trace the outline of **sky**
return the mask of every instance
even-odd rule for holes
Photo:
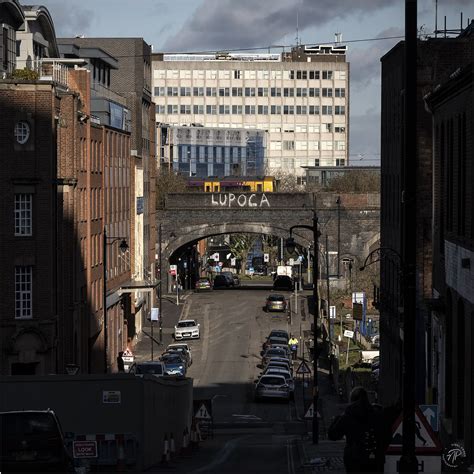
[[[146,42],[153,45],[154,52],[190,52],[261,48],[265,52],[272,45],[271,52],[289,51],[297,40],[302,44],[325,44],[334,42],[335,33],[342,33],[342,43],[348,46],[347,58],[350,63],[350,132],[349,161],[355,165],[377,165],[380,159],[380,98],[381,94],[380,57],[390,50],[404,36],[404,0],[176,0],[172,2],[159,0],[40,0],[35,4],[42,4],[48,8],[52,16],[58,38],[82,35],[89,37],[143,37]],[[418,24],[420,35],[432,35],[435,28],[435,3],[438,11],[438,29],[443,29],[445,16],[448,29],[460,29],[462,11],[464,28],[469,18],[474,18],[474,2],[470,0],[418,0]]]

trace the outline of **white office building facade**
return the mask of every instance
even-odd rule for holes
[[[258,129],[267,133],[265,163],[266,174],[294,174],[301,177],[306,173],[302,166],[344,166],[348,164],[349,114],[349,64],[346,60],[346,46],[324,46],[310,48],[301,46],[285,54],[222,54],[208,55],[178,54],[172,55],[154,54],[152,62],[154,99],[156,106],[156,122],[173,126],[197,124],[204,127],[221,128]]]

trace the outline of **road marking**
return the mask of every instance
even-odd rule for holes
[[[201,361],[203,362],[208,359],[207,358],[208,351],[209,347],[209,307],[206,303],[206,305],[204,305],[204,317],[203,326],[204,330],[203,333],[205,334],[201,334],[202,346]]]
[[[288,473],[291,474],[295,474],[296,472],[294,459],[293,450],[293,444],[292,440],[288,439],[287,443],[288,451]]]

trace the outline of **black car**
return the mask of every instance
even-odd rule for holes
[[[222,275],[216,275],[214,279],[213,285],[214,289],[221,288],[229,288],[231,285],[228,278],[226,276]]]
[[[273,285],[273,290],[284,290],[293,291],[294,287],[293,285],[293,281],[289,276],[283,275],[278,275],[275,279]]]
[[[59,422],[54,412],[50,410],[29,410],[27,411],[20,411],[0,412],[0,472],[74,472],[73,462],[66,449],[62,432]]]

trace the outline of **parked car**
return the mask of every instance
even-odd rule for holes
[[[197,292],[202,291],[210,291],[214,288],[212,288],[212,284],[210,279],[206,277],[203,277],[198,279],[195,285],[195,289]]]
[[[290,348],[287,344],[275,343],[277,344],[270,344],[265,350],[265,352],[269,350],[270,349],[282,349],[286,354],[286,358],[287,356],[290,360],[292,355]]]
[[[165,374],[168,375],[181,376],[185,376],[186,372],[186,363],[183,359],[179,354],[168,353],[164,353],[160,358],[161,362],[163,362],[164,366]]]
[[[172,343],[167,346],[167,351],[174,350],[179,349],[177,350],[182,350],[186,352],[188,356],[189,364],[190,366],[192,363],[192,353],[191,349],[187,343]]]
[[[268,337],[269,338],[273,337],[277,337],[286,338],[287,343],[289,340],[289,335],[287,331],[280,329],[272,329]]]
[[[281,369],[288,371],[292,376],[293,374],[293,368],[290,362],[286,361],[270,360],[269,362],[264,369],[264,370],[272,368]]]
[[[288,343],[288,339],[283,337],[271,336],[273,337],[268,337],[266,341],[263,344],[262,349],[265,350],[274,344],[286,345],[287,347]]]
[[[267,297],[267,298],[265,306],[265,310],[268,311],[286,311],[287,307],[287,303],[286,299],[283,295],[279,294],[272,294]]]
[[[229,288],[231,285],[228,278],[227,278],[223,275],[216,275],[214,278],[213,285],[214,289],[221,288]]]
[[[198,324],[196,320],[181,320],[175,325],[174,330],[174,340],[180,340],[188,338],[189,339],[200,339],[200,324]]]
[[[262,399],[269,398],[276,398],[286,400],[288,401],[290,398],[290,389],[283,375],[264,375],[256,382],[255,391],[255,400],[258,401]]]
[[[288,360],[290,359],[285,350],[281,348],[271,348],[262,353],[262,366],[266,366],[271,357],[280,357]]]
[[[233,275],[234,286],[240,286],[241,282],[240,281],[240,277],[239,279],[238,275],[234,274]]]
[[[182,360],[185,365],[186,369],[190,366],[190,363],[188,355],[183,349],[169,349],[164,352],[163,352],[161,357],[162,357],[166,355],[174,356],[178,356]],[[165,367],[165,371],[166,373],[166,369]]]
[[[278,275],[275,279],[273,283],[273,290],[284,290],[293,291],[294,287],[293,285],[293,281],[289,276],[283,275]]]
[[[264,370],[261,376],[266,375],[281,375],[285,377],[286,382],[289,386],[290,392],[290,396],[293,397],[294,395],[295,387],[295,383],[293,377],[291,373],[285,369],[281,368],[269,367]]]
[[[222,274],[221,275],[225,277],[229,283],[229,286],[233,287],[235,285],[234,280],[234,273],[229,271],[224,271],[220,273]]]
[[[165,373],[164,366],[161,362],[157,361],[145,361],[141,362],[137,362],[132,364],[128,372],[140,376],[145,374],[149,374],[154,375],[158,377],[162,377]]]
[[[49,410],[33,410],[0,412],[0,472],[74,472],[73,462],[66,448],[63,435],[59,421],[54,412]]]

